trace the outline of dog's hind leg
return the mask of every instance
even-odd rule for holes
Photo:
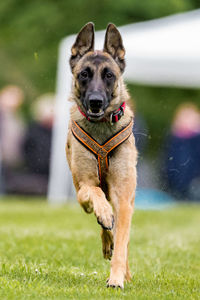
[[[112,230],[108,230],[102,229],[101,233],[102,245],[102,249],[103,255],[105,259],[109,259],[109,260],[111,259],[114,247],[113,234]]]
[[[106,230],[110,230],[113,228],[114,222],[114,218],[112,208],[108,201],[107,200],[104,193],[101,188],[84,184],[82,184],[77,194],[77,197],[80,204],[84,209],[87,213],[92,213],[90,212],[94,211],[94,213],[97,218],[98,223],[102,226],[102,228]]]

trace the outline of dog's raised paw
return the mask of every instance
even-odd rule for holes
[[[114,225],[114,218],[111,205],[107,202],[106,203],[106,200],[104,204],[100,202],[101,203],[95,203],[94,208],[94,213],[97,218],[97,222],[101,225],[103,229],[108,230],[112,230],[112,229]]]
[[[97,220],[98,224],[100,224],[104,230],[112,230],[112,229],[114,225],[114,217],[112,214],[111,219],[112,220],[109,220],[99,216],[98,218],[97,216]]]

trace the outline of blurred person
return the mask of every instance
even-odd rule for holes
[[[23,162],[22,144],[23,142],[25,126],[22,118],[20,114],[20,109],[22,104],[24,100],[24,94],[21,88],[17,86],[13,85],[9,85],[0,90],[0,136],[1,172],[1,190],[9,191],[10,187],[12,184],[12,178],[15,172],[22,166]],[[2,186],[2,182],[4,182],[4,186]]]
[[[171,131],[168,138],[166,148],[166,153],[165,162],[163,170],[165,179],[168,187],[172,194],[178,198],[183,199],[200,200],[200,113],[198,109],[194,104],[190,103],[184,103],[178,107],[173,120],[171,127]]]
[[[3,186],[3,179],[2,170],[2,166],[1,151],[1,139],[0,141],[0,197],[2,195],[4,191]]]
[[[51,143],[52,129],[54,114],[54,96],[51,94],[45,94],[38,98],[33,104],[31,110],[33,114],[33,120],[28,127],[25,137],[24,145],[24,149],[25,169],[28,174],[29,181],[26,188],[27,193],[36,194],[46,194],[47,190],[50,160]]]
[[[3,88],[0,92],[0,128],[1,150],[2,160],[5,165],[12,167],[17,167],[22,161],[22,156],[21,147],[23,139],[24,133],[24,123],[20,115],[20,108],[23,102],[24,98],[24,93],[18,86],[10,85]]]

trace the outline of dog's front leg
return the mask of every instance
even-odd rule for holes
[[[108,202],[105,196],[105,195],[100,187],[91,186],[84,184],[82,184],[77,194],[78,201],[87,213],[92,213],[90,212],[94,211],[94,213],[97,218],[98,223],[102,226],[102,228],[106,230],[110,230],[113,228],[114,222],[114,218],[111,205]]]
[[[133,208],[131,202],[121,199],[116,212],[115,225],[114,251],[111,263],[111,269],[110,276],[108,282],[108,286],[113,287],[117,287],[124,288],[124,279],[128,272],[127,267],[129,270],[127,258],[128,254],[128,249],[129,237]]]

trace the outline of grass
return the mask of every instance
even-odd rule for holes
[[[124,291],[107,289],[105,283],[106,279],[109,275],[109,262],[104,260],[101,252],[100,229],[93,215],[86,215],[78,205],[70,204],[60,207],[49,206],[43,201],[38,201],[4,198],[0,203],[0,299],[111,299],[200,299],[200,206],[194,205],[181,205],[169,210],[161,211],[136,211],[133,218],[130,251],[130,261],[133,278],[131,283],[125,285]]]

